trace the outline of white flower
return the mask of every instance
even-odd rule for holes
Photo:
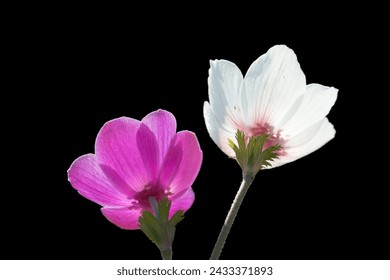
[[[204,104],[204,115],[206,126],[211,137],[221,150],[230,157],[235,157],[235,153],[228,143],[229,138],[236,143],[235,134],[237,130],[243,131],[247,137],[261,135],[265,133],[271,134],[263,149],[278,143],[283,147],[278,153],[280,157],[272,162],[272,167],[279,166],[293,161],[307,155],[321,147],[335,136],[335,130],[326,117],[337,98],[338,89],[317,84],[306,85],[305,76],[301,69],[294,51],[283,45],[278,45],[269,49],[267,53],[259,57],[250,67],[244,78],[241,72],[235,64],[226,60],[211,60],[208,80],[210,104],[207,100]]]

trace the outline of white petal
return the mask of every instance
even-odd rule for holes
[[[204,106],[204,115],[206,126],[210,136],[215,143],[224,153],[230,157],[235,157],[235,154],[232,148],[228,144],[228,139],[235,140],[235,130],[228,122],[225,118],[218,118],[212,109],[209,103],[205,101]]]
[[[223,60],[215,60],[210,62],[209,76],[208,81],[210,106],[219,119],[227,119],[230,123],[230,125],[236,128],[242,123],[242,112],[246,112],[241,103],[241,92],[243,81],[243,77],[241,72],[235,64],[229,61]]]
[[[325,118],[318,122],[286,142],[285,146],[287,154],[286,156],[282,156],[272,162],[272,166],[271,168],[283,165],[292,162],[309,154],[315,151],[320,148],[332,139],[334,138],[336,132],[332,124],[327,120],[329,119]]]
[[[294,137],[288,140],[286,144],[288,148],[287,154],[292,157],[299,158],[307,155],[313,152],[321,147],[329,141],[334,138],[336,132],[332,124],[327,120],[329,119],[325,118],[324,119],[313,125]]]
[[[305,76],[301,69],[294,51],[283,45],[278,45],[269,49],[267,53],[259,57],[250,67],[244,79],[244,93],[248,101],[248,115],[251,119],[249,125],[253,125],[257,123],[266,122],[271,125],[278,124],[283,117],[300,95],[304,94],[306,85],[306,81]]]
[[[331,87],[327,87],[317,84],[311,84],[306,87],[306,91],[304,95],[296,101],[294,105],[290,108],[290,112],[286,114],[284,118],[277,127],[283,130],[283,135],[287,135],[288,138],[292,138],[314,124],[325,118],[334,104],[337,98],[338,89]]]

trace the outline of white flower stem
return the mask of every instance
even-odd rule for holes
[[[250,186],[253,181],[254,177],[252,174],[243,174],[243,180],[237,193],[231,206],[221,230],[211,255],[210,260],[218,260],[222,251],[226,240],[234,221],[239,209],[246,194]]]

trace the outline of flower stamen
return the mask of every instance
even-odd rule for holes
[[[138,206],[144,208],[142,209],[146,209],[151,210],[150,198],[153,197],[156,201],[160,201],[162,198],[167,197],[164,190],[148,185],[146,185],[143,190],[136,193],[134,197],[135,201],[137,202]]]
[[[280,129],[276,131],[274,127],[267,123],[261,124],[263,123],[258,123],[251,127],[244,130],[246,137],[246,142],[248,142],[250,137],[255,136],[260,136],[265,134],[269,135],[265,143],[264,142],[263,150],[264,150],[272,146],[279,145],[283,148],[275,152],[279,156],[285,156],[286,152],[284,148],[285,140],[281,137],[282,130]]]

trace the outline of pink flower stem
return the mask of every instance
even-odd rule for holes
[[[160,248],[160,252],[163,260],[172,260],[173,255],[172,244],[173,239],[172,241],[170,238],[169,230],[166,224],[164,224],[163,228],[163,232],[164,232],[162,244]]]
[[[243,180],[237,193],[231,206],[221,230],[211,255],[210,260],[218,260],[224,246],[226,240],[234,221],[239,209],[246,194],[250,186],[254,179],[253,173],[247,172],[250,174],[243,174]]]
[[[162,239],[162,243],[160,247],[159,245],[160,252],[163,260],[172,260],[173,253],[172,246],[172,241],[170,237],[169,230],[166,224],[164,223],[163,222]],[[152,197],[149,198],[149,202],[156,216],[158,220],[160,216],[157,202],[156,198],[152,196]]]
[[[161,252],[162,259],[165,260],[172,260],[172,258],[173,252],[171,247],[164,250],[159,251]]]

